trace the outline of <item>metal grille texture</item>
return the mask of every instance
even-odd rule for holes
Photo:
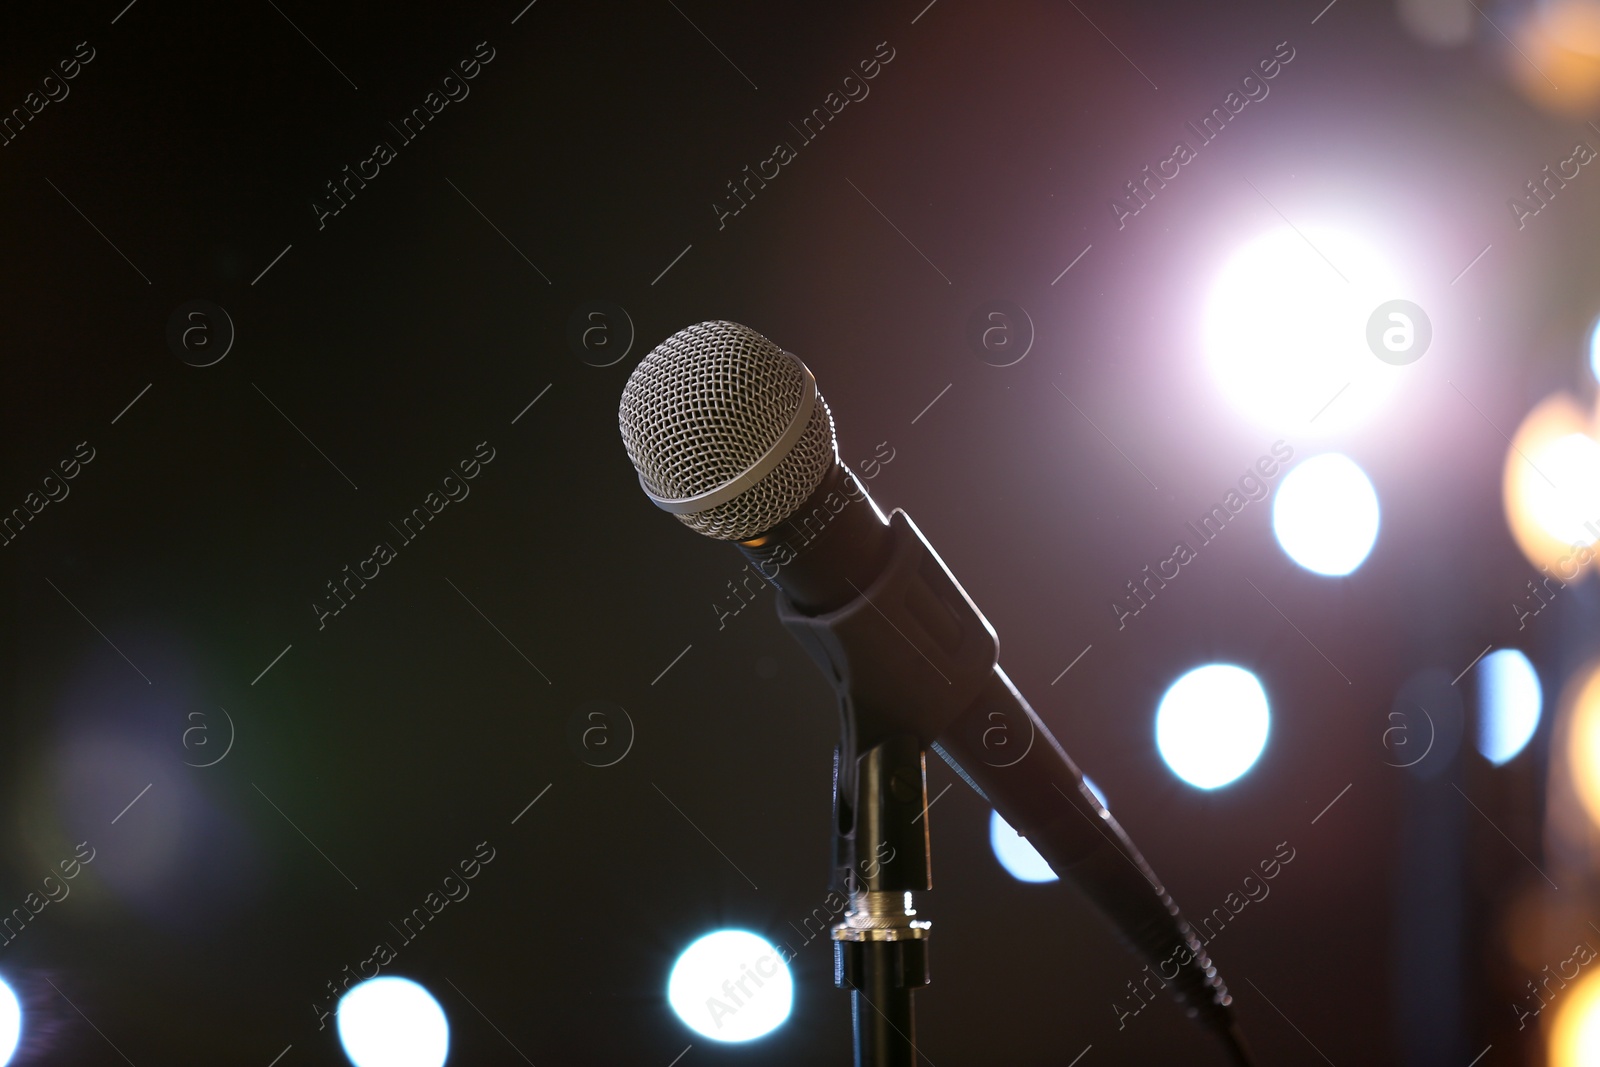
[[[681,499],[716,490],[750,469],[781,437],[798,411],[804,390],[804,372],[798,359],[752,329],[730,321],[707,321],[681,330],[658,345],[633,371],[622,393],[618,421],[627,454],[648,489],[659,497]],[[769,530],[788,518],[811,494],[835,459],[834,432],[830,410],[819,394],[806,429],[788,455],[760,481],[732,499],[706,510],[675,516],[694,531],[722,540],[745,540]]]

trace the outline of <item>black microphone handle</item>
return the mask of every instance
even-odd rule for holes
[[[1081,772],[997,664],[979,698],[938,736],[931,747],[1018,832],[1026,838],[1060,877],[1084,895],[1095,906],[1126,945],[1149,963],[1159,985],[1171,985],[1178,1000],[1210,1027],[1223,1032],[1232,1028],[1231,997],[1194,931],[1125,831],[1082,781]]]

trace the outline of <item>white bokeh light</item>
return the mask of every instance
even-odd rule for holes
[[[355,1067],[443,1067],[449,1048],[449,1027],[444,1012],[433,996],[421,984],[399,977],[381,977],[356,984],[340,1000],[337,1013],[337,1031],[346,1056]]]
[[[1533,665],[1522,652],[1512,649],[1500,649],[1483,658],[1478,664],[1479,686],[1478,747],[1482,755],[1497,766],[1508,762],[1522,751],[1536,731],[1542,711],[1542,688]]]
[[[4,982],[0,980],[0,1067],[10,1063],[20,1040],[22,1025],[22,1011],[20,1003],[12,989]]]
[[[1044,883],[1056,881],[1058,877],[1027,839],[1018,834],[996,811],[992,813],[990,824],[990,844],[996,858],[1007,873],[1019,881],[1027,883]]]
[[[1548,534],[1564,543],[1579,546],[1592,545],[1596,540],[1596,529],[1600,529],[1600,442],[1582,433],[1573,432],[1552,441],[1528,459],[1542,476],[1527,480],[1527,506],[1535,522]]]
[[[1253,766],[1264,748],[1269,731],[1270,716],[1266,694],[1255,674],[1232,664],[1208,664],[1185,673],[1171,685],[1161,699],[1156,716],[1157,749],[1170,769],[1185,782],[1202,789],[1215,789],[1235,781]]]
[[[668,1000],[675,1013],[692,1031],[721,1042],[749,1041],[769,1034],[789,1017],[793,996],[793,981],[785,959],[778,949],[756,934],[740,930],[722,930],[705,935],[689,945],[678,958],[668,980]]]
[[[1325,453],[1301,462],[1286,475],[1276,494],[1273,506],[1273,529],[1280,546],[1298,565],[1323,576],[1342,576],[1351,573],[1364,562],[1376,541],[1380,520],[1378,500],[1371,482],[1358,465],[1340,453]]]
[[[1224,395],[1246,416],[1268,428],[1293,430],[1298,438],[1338,434],[1365,423],[1387,400],[1404,370],[1380,361],[1367,345],[1367,320],[1380,305],[1405,295],[1399,276],[1373,248],[1341,231],[1315,227],[1273,229],[1247,245],[1224,265],[1210,292],[1204,315],[1203,337],[1209,365]]]

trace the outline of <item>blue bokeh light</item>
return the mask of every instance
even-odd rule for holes
[[[1044,883],[1056,881],[1058,877],[1031,844],[1008,824],[997,811],[992,813],[990,824],[990,844],[996,858],[1004,869],[1014,878],[1024,883]]]
[[[1600,381],[1600,319],[1597,319],[1592,331],[1589,343],[1589,359],[1591,371],[1596,379]]]
[[[1523,652],[1512,649],[1500,649],[1483,658],[1478,665],[1479,685],[1479,706],[1477,746],[1480,753],[1497,766],[1505,764],[1521,752],[1536,732],[1542,711],[1542,690],[1536,670]]]

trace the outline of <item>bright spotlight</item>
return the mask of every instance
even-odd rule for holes
[[[1381,358],[1369,345],[1369,322],[1382,307],[1405,296],[1394,270],[1369,246],[1338,230],[1277,228],[1256,239],[1227,262],[1211,291],[1205,313],[1203,335],[1210,366],[1224,394],[1243,414],[1270,428],[1292,430],[1298,438],[1344,432],[1363,423],[1385,403],[1404,369],[1390,364],[1409,361],[1404,351],[1391,345]],[[1403,319],[1382,318],[1396,332],[1379,334],[1397,345],[1425,345],[1432,328],[1415,307]]]
[[[1542,690],[1535,668],[1522,652],[1511,649],[1500,649],[1483,658],[1478,664],[1479,684],[1478,751],[1495,765],[1503,765],[1520,753],[1532,737],[1539,723],[1542,705]]]
[[[10,987],[0,980],[0,1067],[10,1063],[20,1039],[22,1023],[22,1012],[20,1002]]]
[[[1249,671],[1231,664],[1211,664],[1188,671],[1171,685],[1161,699],[1156,716],[1156,733],[1159,752],[1171,770],[1186,782],[1201,789],[1214,789],[1231,783],[1250,769],[1261,753],[1268,737],[1270,717],[1266,695],[1257,677]]]
[[[433,996],[421,985],[400,977],[380,977],[355,985],[341,998],[337,1012],[337,1029],[344,1052],[354,1067],[442,1067],[446,1060],[449,1043],[449,1027],[444,1012]]]
[[[1550,1030],[1548,1060],[1550,1067],[1587,1067],[1600,1062],[1600,974],[1591,972],[1577,983],[1576,987],[1563,991],[1560,1006]]]
[[[990,843],[995,856],[1007,873],[1019,881],[1027,883],[1042,883],[1056,881],[1058,877],[1031,844],[1008,824],[997,811],[992,813],[990,824]]]
[[[1304,461],[1289,471],[1276,493],[1272,511],[1274,532],[1280,546],[1299,566],[1326,577],[1350,575],[1366,559],[1376,539],[1379,525],[1378,499],[1369,479],[1357,464],[1340,453],[1325,453]]]
[[[770,1033],[790,1016],[794,985],[785,959],[768,941],[748,931],[722,930],[705,935],[689,945],[678,958],[668,980],[668,1000],[675,1013],[691,1029],[707,1038],[724,1042],[750,1041]]]
[[[1572,432],[1552,441],[1528,459],[1548,481],[1529,481],[1527,505],[1534,520],[1550,536],[1566,544],[1577,546],[1593,545],[1600,527],[1600,442],[1580,432]]]
[[[1591,668],[1573,701],[1566,755],[1575,790],[1592,823],[1600,826],[1600,668]]]

